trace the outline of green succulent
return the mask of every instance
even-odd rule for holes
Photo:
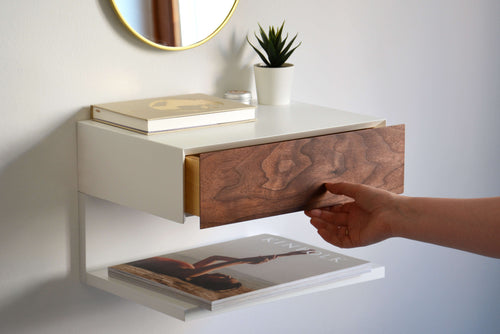
[[[291,39],[289,43],[286,43],[288,38],[288,33],[283,39],[283,33],[284,21],[278,29],[271,25],[267,34],[259,23],[260,33],[260,39],[256,32],[254,34],[263,50],[265,51],[266,55],[265,55],[251,43],[247,35],[247,41],[256,52],[265,64],[269,67],[281,67],[291,55],[301,44],[301,41],[299,44],[292,48],[292,46],[297,36],[297,34]]]

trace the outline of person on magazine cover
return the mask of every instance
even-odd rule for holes
[[[157,273],[175,277],[199,286],[216,291],[226,290],[240,287],[241,283],[231,276],[219,273],[212,273],[213,271],[227,267],[242,264],[258,264],[267,262],[278,258],[278,257],[309,254],[315,251],[311,249],[279,254],[241,258],[214,255],[206,258],[193,264],[165,257],[155,257],[128,263],[130,265],[148,270]]]
[[[308,210],[304,212],[310,218],[310,222],[324,240],[338,247],[347,248],[365,246],[393,237],[402,237],[449,247],[492,257],[500,258],[500,197],[464,199],[430,198],[411,197],[394,194],[390,192],[365,185],[344,182],[333,184],[325,184],[328,191],[334,194],[348,196],[355,201],[344,204],[326,208]]]

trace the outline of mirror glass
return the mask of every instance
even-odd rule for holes
[[[114,9],[127,28],[140,39],[151,45],[162,49],[173,50],[182,50],[197,46],[207,41],[220,31],[227,22],[234,11],[239,0],[111,0]]]

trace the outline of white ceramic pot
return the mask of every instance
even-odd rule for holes
[[[291,94],[294,70],[294,65],[285,63],[282,67],[268,67],[263,64],[254,64],[254,70],[258,103],[265,105],[285,105],[290,103]]]

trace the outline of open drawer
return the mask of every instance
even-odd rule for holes
[[[371,185],[398,193],[403,192],[404,180],[404,170],[405,130],[404,125],[396,125],[279,142],[229,149],[186,156],[184,176],[184,203],[186,212],[200,217],[200,227],[205,228],[312,208],[332,205],[342,202],[345,198],[327,193],[323,183],[346,181]]]

